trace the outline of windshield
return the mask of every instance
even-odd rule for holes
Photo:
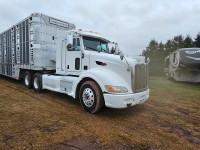
[[[85,48],[87,50],[91,50],[96,51],[109,53],[109,51],[108,42],[102,40],[97,38],[83,36],[84,49]]]

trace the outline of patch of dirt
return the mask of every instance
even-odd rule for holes
[[[40,127],[40,131],[45,133],[58,131],[63,129],[66,125],[61,123],[58,121],[54,122],[52,124],[45,126],[41,128]]]
[[[175,109],[179,112],[188,116],[190,112],[188,110],[181,108],[179,108]]]
[[[149,104],[159,108],[159,107],[163,107],[163,103],[157,102],[159,101],[151,100],[153,101],[148,101]]]
[[[95,138],[90,136],[90,137],[77,136],[72,139],[68,141],[63,143],[59,143],[52,145],[49,146],[48,150],[133,150],[134,148],[120,144],[121,143],[118,143],[111,147],[112,146],[107,147],[102,145],[98,143],[97,143]]]
[[[8,148],[9,146],[9,149],[13,149],[13,146],[12,148],[11,144],[15,137],[14,136],[6,135],[3,137],[3,141]]]
[[[191,142],[198,144],[200,144],[200,137],[196,137],[191,135],[184,127],[177,126],[173,126],[172,125],[171,130],[176,133],[181,137]]]
[[[20,134],[10,135],[6,135],[3,137],[3,141],[5,144],[7,148],[5,149],[16,149],[15,146],[16,143],[22,143],[27,140],[30,140],[28,144],[22,149],[30,149],[34,148],[32,146],[32,142],[31,138],[32,140],[32,135],[28,135],[21,133]]]
[[[158,119],[159,120],[160,119],[158,115],[154,115],[153,119],[151,123],[156,126],[159,127],[160,127],[169,132],[172,132],[176,134],[180,137],[183,138],[188,141],[192,143],[200,144],[200,137],[198,137],[191,135],[192,134],[188,131],[186,129],[184,126],[177,125],[163,124],[159,123]]]
[[[13,140],[14,136],[7,135],[5,136],[4,137],[3,142],[6,143],[8,143]]]

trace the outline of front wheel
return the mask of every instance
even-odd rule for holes
[[[79,97],[81,105],[85,110],[91,113],[96,113],[101,110],[104,104],[104,101],[102,92],[99,86],[96,82],[92,81],[87,81],[83,83],[80,89]]]
[[[35,91],[36,92],[41,93],[42,91],[42,74],[36,73],[35,73],[33,77],[33,87]]]

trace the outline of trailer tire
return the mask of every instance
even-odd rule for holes
[[[99,86],[96,82],[92,81],[87,81],[83,83],[80,89],[79,95],[79,99],[82,107],[88,112],[93,113],[93,114],[99,112],[102,108],[104,105],[104,101],[102,92]]]
[[[24,84],[26,88],[31,89],[32,87],[32,77],[33,77],[30,71],[26,71],[24,75]]]
[[[42,92],[42,74],[38,73],[35,73],[33,77],[33,87],[35,92],[40,93]]]

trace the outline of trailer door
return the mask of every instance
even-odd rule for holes
[[[75,72],[75,74],[76,74],[81,71],[82,65],[81,57],[82,55],[80,43],[80,39],[78,38],[73,38],[73,48],[68,50],[66,54],[66,72],[69,74],[73,72]]]

